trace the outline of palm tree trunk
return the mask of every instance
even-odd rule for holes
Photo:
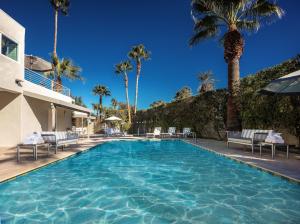
[[[129,99],[128,88],[128,77],[126,73],[123,75],[125,75],[124,79],[125,83],[126,99],[127,103],[128,117],[128,121],[130,125],[131,123],[131,111]]]
[[[57,45],[57,31],[58,27],[57,29],[58,25],[58,10],[54,10],[55,15],[54,16],[54,41],[53,56],[56,57],[57,57],[57,51],[56,53]]]
[[[56,76],[55,84],[53,85],[55,85],[54,90],[57,92],[61,93],[62,91],[62,80],[60,76]]]
[[[134,112],[134,115],[136,115],[137,109],[138,93],[139,80],[141,69],[141,62],[138,61],[137,64],[137,68],[136,81],[135,96]]]
[[[101,120],[102,112],[102,95],[100,95],[99,98],[99,120]]]
[[[244,44],[244,40],[242,36],[234,24],[229,27],[229,31],[225,34],[224,45],[224,58],[228,66],[228,90],[229,94],[227,104],[227,130],[240,130],[241,126],[239,118],[239,113],[238,106],[234,100],[237,95],[239,91],[239,80],[240,76],[239,63],[240,58],[243,52]]]
[[[229,94],[227,104],[227,129],[230,130],[239,130],[241,127],[239,119],[239,115],[236,103],[234,101],[234,97],[235,97],[239,87],[239,79],[240,75],[239,66],[239,60],[237,59],[228,62],[228,88]]]

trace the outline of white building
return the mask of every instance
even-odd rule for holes
[[[0,61],[0,147],[11,147],[23,141],[26,136],[34,132],[49,131],[55,130],[58,131],[64,131],[72,128],[72,112],[77,111],[85,113],[89,115],[92,112],[88,109],[74,104],[70,95],[70,90],[62,85],[58,93],[52,89],[56,84],[51,80],[38,73],[24,68],[25,28],[0,9],[0,40],[1,44]]]

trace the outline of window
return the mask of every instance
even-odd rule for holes
[[[2,35],[1,52],[4,55],[12,59],[17,61],[18,47],[17,43],[16,43],[8,38],[6,36]]]

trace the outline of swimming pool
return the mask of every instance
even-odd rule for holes
[[[31,173],[0,185],[0,218],[3,223],[125,223],[131,224],[138,223],[262,223],[300,223],[300,186],[280,178],[239,163],[180,141],[169,141],[118,141],[105,143],[95,147],[87,152]]]

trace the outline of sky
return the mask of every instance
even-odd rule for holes
[[[82,68],[82,74],[85,78],[85,82],[64,80],[64,85],[70,88],[73,96],[81,96],[86,105],[91,108],[91,103],[98,103],[98,97],[93,95],[92,90],[94,86],[98,84],[105,85],[110,89],[113,97],[120,101],[125,102],[125,94],[123,78],[114,74],[114,65],[127,58],[127,54],[133,45],[143,43],[151,53],[151,60],[143,62],[139,86],[139,94],[138,109],[145,109],[154,101],[158,100],[171,101],[178,90],[184,86],[190,86],[195,94],[198,86],[197,73],[212,70],[217,81],[216,88],[222,88],[227,86],[227,66],[223,58],[223,49],[217,40],[208,40],[194,47],[190,47],[188,42],[193,32],[193,22],[190,12],[190,0],[154,0],[150,1],[142,0],[70,0],[71,4],[68,16],[58,16],[58,44],[57,49],[59,57],[71,58],[74,63]],[[269,25],[264,25],[257,33],[245,34],[245,50],[240,62],[241,77],[257,72],[261,69],[275,65],[300,53],[300,46],[299,42],[300,34],[300,0],[277,0],[278,4],[287,12],[283,18]],[[40,56],[48,60],[53,49],[53,40],[54,20],[53,11],[48,0],[1,0],[0,7],[7,13],[26,28],[26,34],[25,53]],[[135,82],[135,70],[129,74],[129,91],[131,104],[134,104]],[[111,98],[104,98],[104,104],[109,107]]]

